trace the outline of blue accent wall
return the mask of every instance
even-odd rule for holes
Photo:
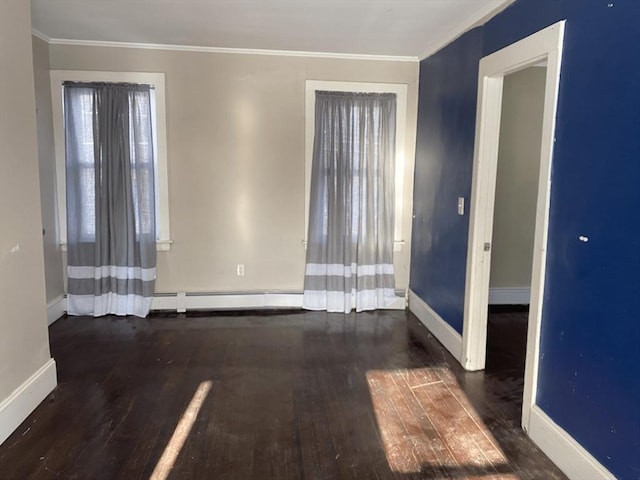
[[[410,288],[461,333],[468,217],[457,217],[454,198],[470,194],[478,59],[564,18],[566,27],[553,164],[546,284],[544,293],[540,366],[537,404],[619,479],[640,479],[640,0],[520,0],[483,26],[469,33],[421,63],[412,256]],[[465,72],[472,78],[460,79],[455,73]],[[587,242],[579,241],[580,236],[589,237]]]
[[[420,72],[416,156],[414,180],[414,206],[410,287],[458,332],[462,334],[468,226],[468,217],[457,215],[458,197],[464,197],[468,205],[471,187],[474,142],[478,65],[482,52],[482,30],[478,28],[467,33],[457,41],[421,63]]]

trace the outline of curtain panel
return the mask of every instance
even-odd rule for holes
[[[361,93],[316,91],[315,130],[311,180],[309,223],[303,305],[307,309],[349,313],[354,307],[358,312],[387,306],[396,299],[393,263],[393,242],[394,228],[396,95],[389,93]]]
[[[68,285],[68,314],[100,316],[108,314],[146,316],[150,309],[156,275],[155,190],[150,85],[64,82],[64,103],[66,150],[67,243]]]

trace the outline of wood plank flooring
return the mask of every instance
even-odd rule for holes
[[[344,315],[313,312],[257,312],[175,315],[157,314],[147,318],[62,318],[50,328],[51,350],[58,367],[58,387],[0,448],[0,479],[460,479],[565,479],[561,472],[530,442],[519,426],[519,408],[507,373],[465,372],[411,314],[394,311]]]

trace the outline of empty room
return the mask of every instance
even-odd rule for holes
[[[0,479],[532,479],[640,479],[640,118],[640,3],[635,0],[261,1],[188,0],[0,0]]]

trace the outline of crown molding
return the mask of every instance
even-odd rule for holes
[[[323,52],[294,51],[284,50],[253,49],[241,48],[215,47],[184,45],[163,44],[97,41],[51,38],[32,28],[32,34],[52,45],[81,46],[112,48],[122,48],[156,50],[178,51],[208,53],[227,54],[256,55],[297,57],[376,61],[417,63],[420,59],[416,56],[402,56],[355,54]]]
[[[422,60],[437,52],[461,36],[468,31],[478,26],[483,25],[489,20],[513,4],[516,0],[495,0],[486,6],[465,19],[449,30],[449,33],[443,37],[441,41],[432,43],[418,59]]]

